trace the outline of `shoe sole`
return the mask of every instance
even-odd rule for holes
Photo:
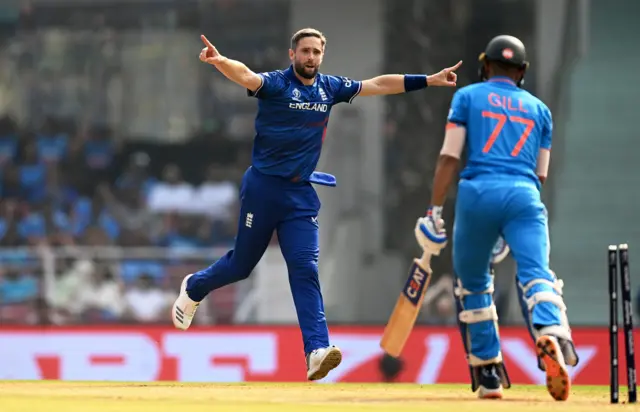
[[[541,358],[545,365],[546,373],[546,381],[548,392],[555,400],[564,401],[568,399],[571,387],[571,381],[566,367],[558,361],[558,354],[561,350],[554,340],[547,336],[543,336],[537,339],[536,344],[538,356]]]
[[[503,396],[502,392],[488,392],[479,395],[479,399],[501,399],[504,397]]]
[[[337,367],[341,363],[342,359],[342,354],[340,350],[336,348],[332,348],[327,351],[318,368],[315,372],[308,376],[308,379],[311,381],[322,379],[327,376],[329,372]]]
[[[181,323],[177,323],[176,313],[177,309],[177,303],[179,299],[179,296],[174,303],[172,308],[172,312],[171,314],[174,327],[180,330],[186,330],[189,328],[190,324],[186,326],[185,325]],[[192,273],[184,278],[181,284],[180,291],[180,296],[182,293],[186,293],[186,288],[188,279],[192,276],[194,275]]]
[[[485,387],[481,386],[479,388],[478,394],[478,398],[481,399],[501,399],[503,398],[503,394],[502,387],[501,387],[497,389],[486,389]]]

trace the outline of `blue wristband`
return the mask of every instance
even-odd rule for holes
[[[409,92],[426,88],[428,87],[427,80],[427,75],[404,75],[404,82],[405,92]]]

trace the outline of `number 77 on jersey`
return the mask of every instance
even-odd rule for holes
[[[481,115],[485,118],[497,119],[497,123],[483,148],[483,153],[488,153],[495,142],[498,138],[503,128],[507,121],[524,124],[525,127],[517,143],[511,152],[511,156],[515,157],[519,154],[535,126],[534,120],[516,116],[507,116],[506,114],[489,111],[483,111]]]

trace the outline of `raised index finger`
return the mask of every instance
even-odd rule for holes
[[[201,35],[201,39],[205,45],[209,48],[213,49],[214,47],[210,41],[203,35]]]
[[[456,65],[447,69],[449,71],[454,71],[456,70],[461,66],[462,62],[463,61],[459,61]]]

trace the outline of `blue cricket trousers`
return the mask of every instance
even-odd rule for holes
[[[250,166],[244,175],[240,191],[241,207],[236,240],[234,248],[208,268],[194,274],[188,281],[187,292],[192,300],[201,301],[211,291],[247,278],[262,257],[272,237],[276,230],[282,253],[287,265],[289,281],[303,339],[306,355],[316,349],[329,346],[328,330],[324,310],[323,300],[318,276],[319,236],[317,217],[321,204],[314,188],[309,182],[293,182],[280,177],[265,175]]]
[[[492,295],[486,292],[492,284],[489,268],[492,249],[500,235],[507,241],[517,265],[517,280],[524,286],[539,278],[553,282],[554,278],[549,267],[549,243],[547,219],[539,191],[533,182],[523,177],[509,176],[482,175],[469,180],[462,179],[459,184],[453,233],[453,258],[456,275],[465,289],[473,294],[463,297],[464,309],[469,310],[487,308],[493,303]],[[471,345],[468,351],[482,360],[490,360],[500,353],[498,332],[493,321],[483,321],[467,325]],[[533,307],[531,318],[534,327],[561,325],[560,309],[551,302],[540,302]],[[554,291],[549,284],[534,284],[528,291],[526,298],[540,291]]]

